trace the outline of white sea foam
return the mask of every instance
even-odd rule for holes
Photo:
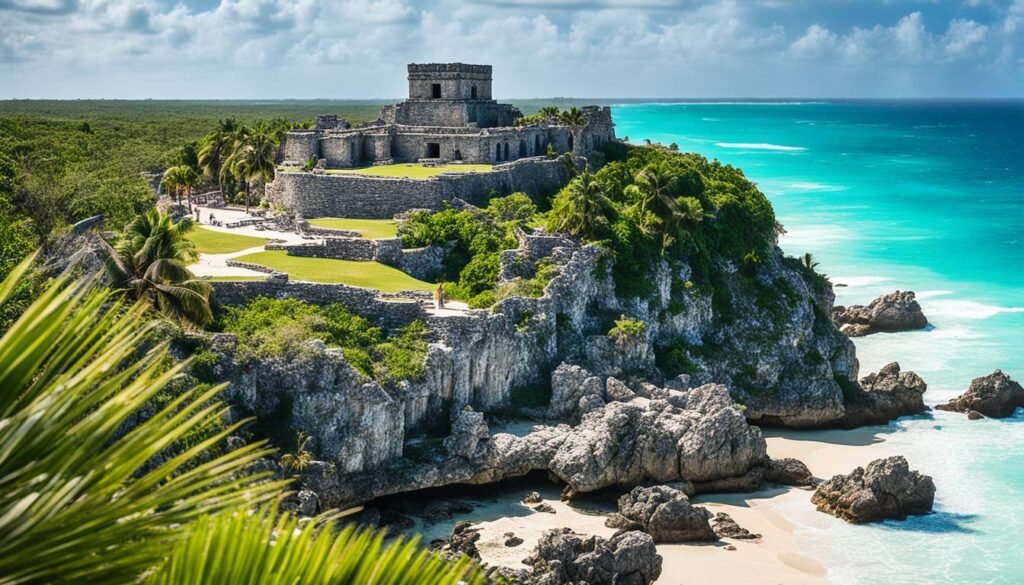
[[[718,122],[722,120],[718,118],[702,117],[701,120],[703,121],[714,122]]]
[[[803,147],[779,145],[768,143],[729,143],[719,142],[714,145],[723,148],[753,150],[764,150],[790,152],[800,152],[808,150]]]
[[[790,254],[801,254],[809,250],[819,250],[826,246],[849,240],[854,236],[847,228],[837,225],[821,224],[823,225],[804,225],[792,227],[786,226],[787,232],[780,239],[780,246]]]
[[[846,285],[848,287],[866,287],[881,284],[892,280],[891,278],[882,276],[838,276],[838,275],[831,278],[833,282]]]
[[[1024,313],[1024,307],[1004,307],[968,300],[946,299],[931,300],[927,298],[922,307],[926,314],[935,318],[944,317],[949,317],[965,319],[987,319],[1002,313]]]

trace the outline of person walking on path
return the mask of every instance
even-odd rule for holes
[[[434,293],[434,297],[435,305],[436,309],[444,309],[444,297],[443,288],[441,283],[439,283]]]

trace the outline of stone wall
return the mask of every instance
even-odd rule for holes
[[[265,281],[215,281],[210,283],[213,288],[212,299],[215,304],[226,306],[242,306],[253,298],[260,296],[275,298],[296,298],[313,304],[324,305],[340,303],[353,312],[364,316],[389,329],[399,328],[426,316],[419,302],[380,298],[378,291],[338,284],[315,283],[299,281],[291,281],[284,283]]]
[[[484,204],[492,191],[503,196],[520,190],[536,197],[558,191],[569,179],[569,173],[561,161],[538,157],[495,166],[493,171],[486,173],[452,173],[424,179],[389,178],[355,174],[278,173],[269,190],[271,201],[303,217],[390,218],[397,214],[416,208],[438,209],[442,202],[458,198],[476,204]]]
[[[355,261],[374,261],[394,267],[420,280],[433,281],[442,273],[447,249],[438,245],[415,249],[403,249],[401,238],[372,239],[327,237],[323,241],[300,244],[288,244],[268,245],[267,249],[285,250],[289,256],[327,258]]]

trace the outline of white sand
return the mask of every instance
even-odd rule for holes
[[[715,544],[657,545],[663,560],[663,573],[657,583],[671,585],[696,583],[805,584],[827,583],[827,567],[800,550],[798,532],[826,526],[840,520],[815,512],[810,500],[812,491],[796,488],[773,488],[751,494],[717,494],[696,497],[694,501],[714,512],[726,512],[741,526],[763,537],[758,541],[726,540]],[[418,524],[414,530],[423,533],[425,542],[447,538],[456,520],[468,520],[481,530],[481,538],[476,544],[486,564],[523,568],[521,560],[527,556],[545,530],[570,526],[576,532],[610,537],[615,531],[604,526],[605,518],[615,510],[612,504],[585,502],[571,506],[560,501],[557,488],[549,485],[511,488],[491,498],[468,498],[475,507],[473,512],[431,525]],[[770,431],[765,433],[769,452],[773,458],[794,457],[806,463],[816,477],[825,478],[850,471],[888,453],[873,430],[831,431]],[[546,502],[556,510],[555,514],[536,512],[518,501],[533,489],[540,492]],[[513,532],[525,542],[517,547],[505,547],[506,532]],[[727,550],[730,544],[737,550]]]

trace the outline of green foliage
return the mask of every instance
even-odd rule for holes
[[[199,429],[216,424],[227,412],[215,399],[222,387],[201,387],[186,391],[126,432],[120,430],[189,365],[185,363],[166,369],[167,343],[140,354],[155,322],[144,318],[144,306],[125,307],[114,301],[111,292],[92,289],[87,282],[60,278],[41,293],[0,339],[0,562],[0,583],[133,583],[147,569],[155,566],[184,535],[181,527],[204,513],[258,503],[272,497],[284,484],[263,482],[264,476],[245,471],[253,461],[270,454],[263,443],[253,443],[224,455],[210,457],[208,449],[238,429],[241,423],[229,426],[172,456],[155,457]],[[16,267],[0,285],[0,303],[6,300],[28,268],[30,260]]]
[[[552,232],[566,233],[572,236],[578,236],[588,240],[594,240],[606,233],[609,220],[614,214],[614,206],[608,195],[606,185],[594,174],[588,170],[584,170],[556,195],[552,204],[552,209],[548,216],[547,229]]]
[[[527,194],[520,192],[516,192],[504,197],[491,198],[485,211],[495,221],[499,223],[515,222],[517,226],[522,226],[532,219],[537,212],[537,207]]]
[[[608,332],[608,336],[618,344],[623,344],[641,339],[644,335],[646,330],[646,325],[642,320],[635,318],[628,318],[622,314],[619,319],[615,320],[614,325]]]
[[[655,355],[656,365],[666,377],[672,378],[682,374],[694,374],[699,372],[700,368],[691,358],[688,345],[682,342],[669,346],[656,348]]]
[[[521,196],[512,195],[504,198],[495,199],[496,203],[488,206],[483,214],[468,210],[444,209],[434,213],[426,211],[413,212],[398,231],[405,248],[416,248],[431,245],[451,245],[444,266],[445,293],[450,297],[465,300],[473,308],[489,307],[495,300],[494,292],[500,267],[500,251],[516,248],[517,243],[511,232],[514,227],[524,221],[525,211],[530,209]],[[499,217],[513,217],[506,221],[498,221]]]
[[[194,225],[188,217],[175,222],[170,216],[154,209],[138,217],[127,226],[110,252],[107,269],[114,286],[126,290],[138,300],[144,301],[163,315],[190,326],[201,326],[211,321],[212,315],[209,304],[210,284],[196,278],[184,267],[197,259],[194,243],[186,237]]]
[[[290,585],[302,583],[333,585],[395,584],[416,585],[480,585],[485,581],[479,568],[466,556],[457,561],[449,561],[421,547],[417,538],[407,540],[401,537],[386,541],[384,532],[365,529],[351,523],[342,528],[333,521],[301,521],[294,514],[280,510],[277,506],[266,506],[254,513],[243,507],[203,517],[185,529],[185,538],[167,553],[165,562],[142,582],[152,585],[201,585],[255,583],[266,585]]]
[[[375,373],[377,380],[384,384],[395,384],[402,380],[421,380],[425,375],[424,359],[427,351],[426,326],[422,321],[417,320],[401,329],[398,336],[376,346],[373,353],[377,361],[375,365]]]
[[[312,155],[303,163],[302,167],[304,171],[308,172],[313,170],[316,166],[318,162],[318,159],[317,155]]]
[[[351,365],[363,374],[387,385],[406,379],[420,379],[424,374],[423,362],[427,349],[425,324],[416,321],[402,329],[397,336],[388,337],[383,330],[367,319],[351,312],[344,306],[336,303],[321,307],[295,299],[277,299],[257,296],[242,307],[227,307],[220,323],[222,330],[237,335],[239,353],[243,358],[298,357],[309,352],[308,341],[319,340],[330,346],[342,348],[343,354]]]

